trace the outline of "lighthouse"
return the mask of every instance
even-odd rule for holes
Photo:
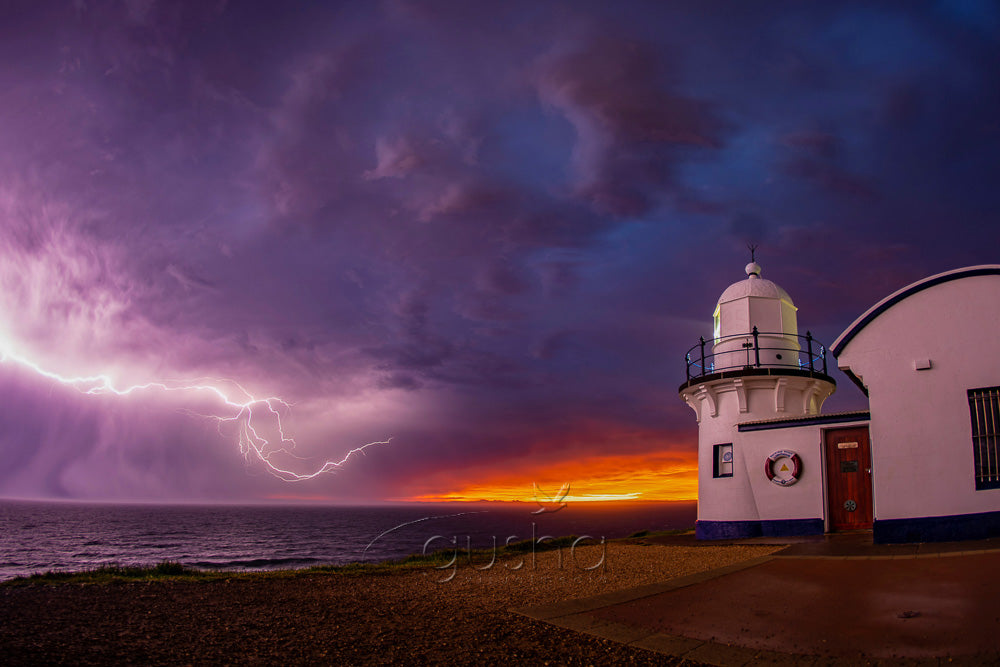
[[[686,378],[678,394],[694,411],[698,424],[698,539],[712,539],[821,534],[825,532],[870,530],[875,543],[946,541],[1000,536],[1000,350],[995,325],[1000,319],[1000,264],[970,266],[929,276],[891,293],[858,317],[828,349],[808,332],[800,334],[796,308],[788,292],[764,277],[752,254],[743,279],[726,288],[714,306],[711,335],[701,337],[686,353]],[[827,368],[838,368],[864,395],[868,409],[821,414],[824,402],[836,389]]]
[[[821,444],[803,446],[802,440],[788,440],[782,430],[756,427],[768,424],[803,424],[818,416],[824,402],[836,389],[835,381],[827,374],[826,348],[808,333],[799,334],[797,309],[787,291],[762,276],[761,266],[755,260],[745,266],[745,278],[727,287],[714,307],[712,336],[701,338],[686,354],[687,378],[679,389],[680,396],[693,410],[699,425],[698,452],[699,486],[697,536],[702,539],[817,533],[823,533]]]

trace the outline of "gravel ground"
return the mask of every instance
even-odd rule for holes
[[[112,664],[477,664],[512,663],[546,665],[679,664],[677,660],[529,620],[508,612],[508,608],[589,596],[712,569],[775,552],[778,547],[728,546],[679,547],[635,543],[606,545],[539,554],[488,566],[488,562],[459,562],[455,568],[397,571],[386,574],[305,574],[283,577],[242,577],[215,581],[7,586],[0,588],[0,654],[7,665],[33,663]]]

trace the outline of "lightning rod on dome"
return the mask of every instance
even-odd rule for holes
[[[751,262],[745,266],[745,271],[748,276],[753,276],[760,277],[761,271],[760,265],[756,263],[755,257],[755,253],[759,246],[758,244],[748,243],[747,246],[751,253]]]

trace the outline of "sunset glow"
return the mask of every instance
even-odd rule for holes
[[[485,472],[483,478],[441,493],[429,493],[412,496],[406,500],[429,502],[490,500],[505,501],[535,502],[532,483],[537,483],[541,490],[553,493],[565,482],[571,482],[571,492],[563,500],[571,502],[624,501],[632,500],[655,501],[680,501],[697,499],[697,474],[696,461],[679,461],[677,457],[660,454],[631,456],[595,456],[576,461],[558,463],[546,468],[490,475]]]

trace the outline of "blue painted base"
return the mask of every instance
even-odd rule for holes
[[[873,524],[873,542],[879,544],[955,541],[983,539],[1000,536],[1000,512],[903,519],[875,520]]]
[[[824,524],[823,519],[809,519],[764,520],[750,521],[697,521],[695,531],[696,539],[703,540],[736,539],[755,537],[776,537],[823,534],[824,530]]]

